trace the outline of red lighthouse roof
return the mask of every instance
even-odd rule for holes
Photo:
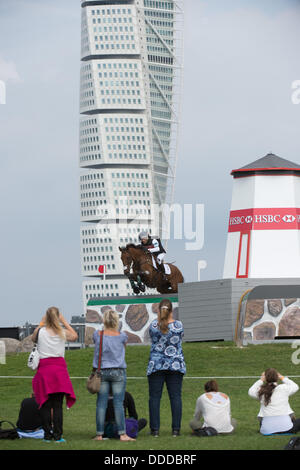
[[[235,177],[242,177],[249,176],[255,174],[293,174],[295,173],[300,176],[300,165],[290,161],[282,158],[272,153],[270,153],[265,156],[239,169],[232,170],[231,174]]]

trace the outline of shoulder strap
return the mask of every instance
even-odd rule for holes
[[[37,345],[38,341],[39,334],[41,327],[40,327],[37,332],[36,338],[34,344],[35,345]]]
[[[0,429],[2,427],[2,423],[7,423],[11,425],[14,430],[16,430],[16,428],[12,422],[5,420],[1,421],[0,422]]]
[[[102,330],[103,331],[99,332],[100,339],[99,350],[98,362],[98,366],[97,370],[100,371],[101,365],[102,353],[102,349],[103,339],[104,331]]]

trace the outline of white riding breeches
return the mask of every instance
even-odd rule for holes
[[[156,258],[159,264],[162,264],[163,262],[164,256],[165,258],[165,253],[160,253]]]

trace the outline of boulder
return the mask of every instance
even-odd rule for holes
[[[97,311],[91,309],[87,309],[86,314],[86,323],[102,323],[102,319],[100,315]]]
[[[290,299],[285,299],[284,301],[284,305],[287,306],[289,306],[297,301],[297,298],[288,298]]]
[[[8,354],[13,353],[17,353],[21,352],[21,342],[18,340],[11,338],[0,338],[0,341],[5,343],[5,353]]]
[[[133,331],[140,331],[147,323],[149,319],[149,315],[146,306],[143,304],[137,304],[135,305],[130,305],[127,310],[126,315],[126,322],[130,327]]]
[[[120,304],[116,305],[115,309],[118,313],[122,313],[126,307],[127,306],[123,304]]]
[[[113,310],[114,310],[111,306],[107,305],[103,306],[101,308],[101,312],[103,315],[106,311]]]
[[[130,332],[126,331],[123,332],[126,333],[128,337],[128,343],[131,344],[135,344],[140,343],[142,342],[139,336],[136,335]]]
[[[283,315],[281,320],[279,324],[278,335],[279,336],[299,336],[300,334],[300,308],[297,306],[290,306]]]
[[[254,323],[260,319],[261,319],[264,314],[264,300],[262,299],[260,300],[251,300],[247,301],[244,326],[245,328],[249,327]]]
[[[283,307],[280,299],[271,299],[267,301],[268,309],[269,312],[273,317],[277,317],[281,312]]]
[[[271,322],[263,322],[253,328],[253,340],[273,340],[275,337],[276,333],[276,329],[275,325]]]
[[[21,342],[21,351],[24,352],[31,352],[33,348],[34,343],[32,341],[32,335],[25,337]]]
[[[96,330],[96,329],[92,327],[86,326],[85,331],[85,345],[93,345],[94,343],[93,339],[93,335]]]

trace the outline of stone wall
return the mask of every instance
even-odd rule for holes
[[[291,337],[300,336],[300,298],[291,298],[289,299],[251,299],[246,301],[244,307],[243,334],[243,342],[254,341],[274,340],[277,337]]]
[[[105,300],[105,305],[101,304],[102,300],[99,300],[98,305],[94,301],[92,306],[88,305],[86,313],[85,345],[93,345],[93,335],[95,331],[102,328],[104,312],[108,309],[113,309],[119,314],[120,322],[120,331],[124,331],[128,336],[128,344],[149,344],[149,328],[150,324],[157,316],[159,302],[158,301],[157,296],[153,301],[150,299],[141,298],[140,304],[136,302],[136,296],[134,303],[130,303],[130,298],[123,301],[118,300],[118,303],[114,303],[113,298],[109,305]],[[178,319],[178,303],[177,299],[172,299],[173,311],[173,315],[175,319]]]

